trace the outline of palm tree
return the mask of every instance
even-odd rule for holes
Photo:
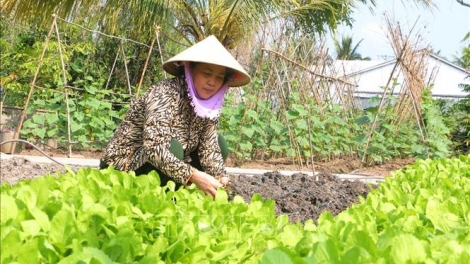
[[[1,4],[1,10],[3,14],[10,14],[17,20],[42,24],[50,24],[51,15],[55,14],[67,20],[73,20],[77,17],[85,15],[87,23],[95,23],[94,27],[107,33],[117,34],[138,40],[148,40],[153,33],[152,26],[157,25],[161,27],[161,32],[169,38],[179,41],[184,40],[188,45],[200,40],[209,35],[215,35],[228,47],[233,47],[242,39],[258,29],[266,23],[278,19],[291,19],[300,30],[322,34],[329,30],[335,30],[337,25],[342,22],[351,23],[352,9],[359,3],[375,5],[375,0],[320,0],[316,1],[276,0],[143,0],[51,0],[44,1],[30,0],[3,0]],[[415,0],[414,2],[430,6],[432,0]]]
[[[369,59],[371,58],[367,57],[363,58],[361,54],[357,53],[357,50],[360,44],[363,40],[362,38],[353,48],[352,43],[353,41],[351,36],[343,36],[341,39],[341,44],[336,37],[335,39],[334,37],[334,42],[335,50],[337,54],[336,59],[341,60],[371,60]]]
[[[452,56],[454,57],[454,63],[466,69],[470,69],[470,32],[468,33],[467,33],[463,40],[465,43],[465,41],[469,41],[469,43],[467,46],[467,47],[462,48],[462,53],[460,57],[456,56]]]

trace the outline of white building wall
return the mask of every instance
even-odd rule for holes
[[[457,68],[446,64],[444,62],[440,62],[436,60],[430,60],[429,63],[430,67],[436,67],[437,73],[432,91],[433,95],[437,97],[449,97],[447,96],[456,97],[464,97],[470,93],[464,92],[462,88],[459,87],[459,84],[465,83],[469,85],[470,81],[465,79],[470,73],[466,74]]]
[[[345,76],[349,74],[348,80],[357,84],[356,92],[362,96],[368,94],[382,94],[383,88],[388,82],[395,65],[395,61],[386,62],[380,61],[336,61],[334,72]],[[466,78],[470,72],[466,72],[462,69],[431,57],[428,57],[428,66],[426,70],[426,75],[425,82],[430,82],[434,84],[431,91],[434,97],[462,98],[470,94],[458,86],[463,83],[470,84],[470,80]],[[405,82],[404,77],[401,71],[396,70],[394,77],[399,84],[393,88],[393,80],[389,89],[394,88],[394,93],[400,92],[401,85]],[[352,74],[362,72],[355,76]]]

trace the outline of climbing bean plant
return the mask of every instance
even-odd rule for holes
[[[439,117],[439,111],[434,105],[432,98],[428,98],[423,104],[423,113],[437,117],[428,120],[427,133],[423,141],[422,134],[412,119],[398,123],[394,122],[397,118],[392,110],[379,113],[377,119],[379,125],[370,133],[370,125],[377,112],[377,107],[358,111],[353,115],[345,115],[340,105],[336,104],[322,111],[312,102],[305,104],[301,102],[298,93],[294,92],[289,95],[289,109],[283,109],[276,111],[277,106],[269,101],[263,101],[245,91],[244,95],[237,98],[232,95],[228,96],[221,118],[220,129],[222,134],[226,136],[231,151],[240,163],[246,160],[266,159],[280,157],[291,157],[297,162],[308,162],[312,156],[316,160],[326,160],[344,156],[363,156],[367,137],[371,136],[370,145],[367,151],[367,163],[382,163],[393,158],[401,158],[413,156],[425,158],[433,156],[442,157],[449,155],[450,142],[446,137],[449,131],[444,129],[442,121]]]

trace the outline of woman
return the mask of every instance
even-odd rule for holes
[[[228,182],[226,175],[224,164],[228,149],[224,139],[217,134],[218,120],[226,90],[230,87],[242,86],[250,82],[250,77],[242,67],[214,36],[210,36],[168,60],[162,65],[165,71],[175,76],[175,78],[164,80],[152,86],[139,98],[132,104],[124,119],[116,131],[102,157],[100,167],[104,168],[112,164],[117,170],[130,171],[135,171],[136,175],[146,174],[155,169],[159,175],[163,186],[170,180],[177,182],[177,187],[193,183],[205,193],[214,197],[219,187],[225,186]]]

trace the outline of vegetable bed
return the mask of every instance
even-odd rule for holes
[[[316,223],[312,220],[293,223],[286,214],[277,215],[275,201],[254,193],[248,204],[241,196],[221,190],[214,201],[192,187],[175,191],[173,185],[161,188],[156,174],[138,177],[111,169],[102,170],[84,169],[64,174],[59,177],[45,176],[13,185],[3,184],[1,188],[1,263],[251,263],[465,263],[470,257],[470,198],[470,156],[462,156],[458,158],[418,161],[413,165],[398,171],[357,203],[335,215],[324,211]]]

